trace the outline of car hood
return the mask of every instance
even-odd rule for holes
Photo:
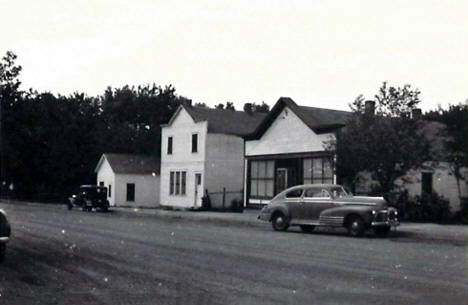
[[[346,197],[340,198],[335,199],[336,201],[345,205],[357,205],[374,206],[377,208],[383,208],[387,206],[387,204],[384,198],[382,197],[378,197],[358,196],[354,196],[350,197]]]

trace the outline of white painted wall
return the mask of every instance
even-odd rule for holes
[[[455,177],[451,174],[448,168],[448,163],[441,162],[434,166],[432,170],[425,170],[431,172],[432,172],[433,182],[433,191],[439,195],[449,200],[452,213],[453,212],[460,210],[460,201]],[[404,188],[407,189],[410,196],[421,196],[422,184],[422,170],[412,170],[404,178],[410,180],[404,184]],[[460,189],[463,197],[468,197],[468,188],[466,182],[462,180],[460,183]],[[403,181],[399,178],[396,182],[397,185],[403,185]],[[425,164],[429,166],[429,163]]]
[[[225,203],[225,207],[230,207],[232,199],[242,199],[244,164],[244,143],[243,139],[237,136],[221,134],[216,134],[208,133],[206,141],[206,148],[205,187],[210,194],[211,203],[213,208],[221,208],[223,205],[223,188],[226,188]]]
[[[202,181],[201,190],[205,189],[204,181],[205,179],[205,162],[207,126],[206,122],[195,123],[186,110],[182,108],[170,126],[162,127],[161,162],[160,199],[160,205],[184,208],[189,208],[194,207],[195,201],[195,173],[202,173]],[[170,177],[170,171],[187,171],[186,190],[186,195],[169,195]],[[198,133],[198,153],[192,153],[192,133]],[[172,155],[167,155],[167,138],[173,136],[173,151]],[[199,196],[203,196],[203,191]]]
[[[153,176],[150,174],[115,174],[115,194],[114,198],[116,206],[153,207],[158,207],[159,201],[160,175]],[[127,201],[127,183],[135,183],[135,201]]]
[[[108,188],[108,191],[109,189],[109,185],[111,185],[111,196],[109,197],[109,190],[108,192],[108,197],[109,203],[111,206],[115,206],[115,175],[108,161],[104,158],[104,159],[101,165],[98,170],[97,175],[97,183],[95,184],[99,185],[101,181],[104,182],[104,186]]]
[[[324,142],[329,141],[334,135],[330,133],[322,134],[316,134],[298,117],[286,106],[273,123],[259,140],[246,141],[246,156],[292,153],[322,151],[324,150]]]

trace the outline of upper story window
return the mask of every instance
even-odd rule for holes
[[[172,154],[173,150],[173,137],[171,136],[172,137],[168,137],[167,146],[167,154]]]
[[[198,134],[192,134],[192,153],[194,153],[198,152]]]

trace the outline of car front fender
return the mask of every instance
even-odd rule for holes
[[[336,207],[322,211],[320,217],[324,216],[325,217],[342,217],[345,224],[345,222],[347,217],[352,215],[356,215],[362,218],[366,225],[366,226],[370,226],[372,222],[373,218],[372,212],[373,208],[368,206],[351,206],[343,205],[345,206]]]

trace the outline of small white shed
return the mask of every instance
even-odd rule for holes
[[[155,207],[159,205],[160,169],[160,158],[153,156],[140,155],[132,154],[124,154],[104,153],[101,157],[95,169],[97,176],[97,184],[108,188],[108,199],[111,206],[116,206]]]

